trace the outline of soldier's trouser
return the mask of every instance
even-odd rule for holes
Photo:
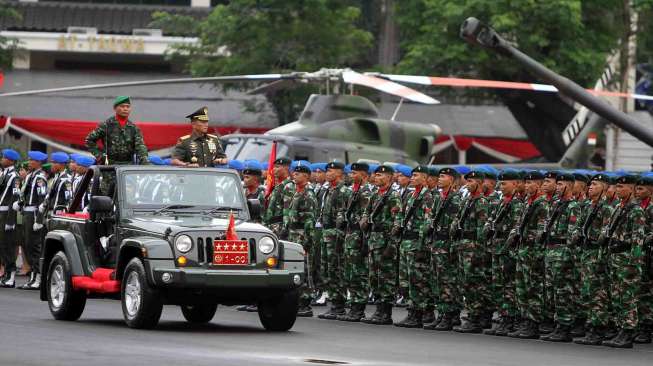
[[[640,247],[636,247],[633,251],[622,253],[611,253],[608,260],[608,264],[610,272],[610,294],[614,319],[618,327],[622,329],[635,330],[638,326],[639,319],[638,308],[638,295],[641,290],[641,250],[639,250],[639,255],[633,255]]]
[[[395,240],[385,238],[386,233],[380,232],[372,232],[368,241],[370,249],[370,281],[374,296],[377,300],[383,303],[393,303],[395,298],[395,293],[397,285],[396,260],[398,252]]]
[[[458,290],[458,264],[458,259],[457,255],[451,253],[451,249],[449,243],[445,241],[436,241],[432,250],[432,258],[431,258],[435,283],[434,288],[436,292],[435,296],[436,302],[436,308],[440,314],[461,310],[460,298]]]
[[[507,249],[506,251],[500,254],[493,254],[492,267],[492,278],[493,302],[500,315],[513,317],[517,315],[515,288],[515,254]]]
[[[581,273],[582,269],[582,252],[581,248],[577,247],[572,248],[573,267],[573,291],[574,307],[575,305],[574,311],[577,317],[576,321],[581,320],[586,320],[586,313],[584,310],[584,305],[583,300],[581,295],[582,287]]]
[[[408,269],[409,300],[408,307],[422,311],[432,310],[433,305],[431,288],[430,273],[430,250],[423,249],[421,250],[409,250],[405,252]]]
[[[516,297],[520,315],[530,320],[538,323],[542,322],[543,303],[545,270],[544,261],[544,254],[543,250],[532,245],[525,243],[517,250],[517,259],[515,280],[516,288]]]
[[[0,212],[0,260],[5,267],[5,272],[12,272],[16,271],[16,261],[17,257],[16,248],[16,242],[14,233],[16,229],[15,226],[13,230],[5,231],[5,227],[7,216],[7,212]]]
[[[44,238],[44,228],[37,231],[33,231],[33,225],[35,222],[35,212],[25,212],[23,215],[23,226],[25,233],[25,241],[27,248],[26,258],[27,257],[33,273],[40,273],[39,262],[41,252],[42,242]]]
[[[545,257],[546,277],[550,279],[552,287],[552,294],[553,298],[551,304],[554,306],[550,312],[547,303],[547,312],[553,313],[556,323],[566,326],[572,326],[575,320],[575,299],[573,299],[573,286],[574,276],[572,252],[569,247],[560,245],[560,246],[551,247],[546,249]]]
[[[408,261],[408,255],[406,249],[404,249],[402,245],[399,245],[398,268],[398,282],[399,290],[405,293],[409,288],[409,269],[410,267]]]
[[[601,249],[584,249],[579,256],[580,269],[579,271],[581,284],[580,287],[580,304],[583,317],[586,319],[588,324],[596,327],[608,325],[610,315],[609,310],[609,299],[608,295],[609,289],[609,283],[606,271],[607,264],[604,255],[600,254]]]
[[[343,240],[343,236],[342,231],[335,229],[325,229],[323,231],[323,236],[324,250],[322,254],[326,256],[323,260],[326,264],[326,284],[325,288],[329,294],[329,299],[333,302],[344,302],[346,295],[346,287],[344,283],[343,265],[342,264],[344,255],[343,254],[342,243],[338,242]]]
[[[476,318],[480,316],[487,308],[486,296],[489,285],[485,266],[486,258],[486,252],[483,245],[467,240],[462,240],[456,247],[459,257],[459,262],[462,276],[461,281],[461,290],[463,297],[464,308],[468,311],[469,317]]]
[[[315,236],[311,244],[312,258],[312,263],[311,261],[313,276],[313,281],[316,288],[320,290],[324,289],[325,284],[322,275],[321,259],[322,257],[321,253],[322,245],[322,228],[316,228],[314,232]]]
[[[640,325],[645,324],[653,327],[653,281],[647,278],[647,281],[642,281],[641,286],[640,284],[639,302],[638,310],[639,322]]]
[[[305,267],[305,274],[307,279],[302,285],[299,289],[301,302],[304,303],[310,304],[312,299],[312,295],[314,288],[311,288],[310,282],[313,282],[311,276],[312,268]],[[311,257],[312,251],[311,243],[308,243],[304,230],[296,230],[293,229],[289,230],[288,239],[289,241],[302,244],[303,247],[309,257],[309,261],[313,259]]]
[[[358,231],[353,231],[346,234],[344,241],[344,246],[345,282],[350,294],[352,304],[366,304],[369,292],[368,281],[369,272],[367,255],[363,255],[362,246],[368,244],[363,242],[362,232]]]

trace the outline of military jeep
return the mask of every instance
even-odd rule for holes
[[[46,221],[47,229],[40,261],[43,278],[40,295],[41,300],[47,301],[53,318],[60,320],[78,320],[89,298],[109,298],[121,301],[124,320],[131,328],[154,328],[159,321],[163,305],[179,305],[186,320],[195,323],[210,322],[214,316],[218,305],[257,304],[260,320],[265,329],[273,331],[288,331],[295,323],[298,306],[298,288],[305,282],[304,253],[301,245],[279,240],[270,230],[251,219],[260,213],[259,201],[246,199],[237,171],[221,169],[195,169],[153,166],[93,166],[87,173],[77,187],[72,200],[67,207],[56,207]],[[232,214],[237,238],[227,239],[226,231]]]

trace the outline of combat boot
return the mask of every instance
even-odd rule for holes
[[[7,279],[3,281],[0,287],[5,288],[15,288],[15,278],[16,272],[14,271],[9,273],[8,274]]]
[[[350,311],[346,314],[337,316],[337,320],[341,321],[356,322],[362,321],[365,315],[365,310],[366,304],[357,304],[355,303],[351,305]]]
[[[398,327],[411,328],[423,328],[422,317],[422,313],[420,310],[408,309],[408,315],[403,320],[393,324]]]
[[[555,324],[550,320],[546,320],[539,324],[539,333],[544,334],[550,334],[555,328]]]
[[[545,336],[540,337],[541,340],[553,342],[570,342],[574,339],[570,335],[571,327],[569,326],[558,324],[555,329],[552,333]]]
[[[468,316],[468,319],[464,320],[460,326],[453,327],[453,331],[461,333],[481,333],[483,330],[479,321],[479,318],[477,317]]]
[[[527,329],[530,325],[531,321],[527,319],[524,319],[515,326],[513,326],[514,330],[508,333],[508,337],[517,338],[519,334]]]
[[[488,311],[484,313],[479,317],[479,323],[482,329],[489,329],[493,328],[492,320],[493,316],[493,311]]]
[[[581,320],[577,320],[577,321],[570,332],[570,335],[575,338],[578,337],[583,337],[585,334],[585,321],[586,320],[582,319]]]
[[[41,281],[41,275],[42,274],[38,273],[35,275],[35,279],[29,287],[28,289],[31,290],[38,290],[40,289]]]
[[[633,346],[634,331],[626,329],[621,329],[617,336],[610,340],[602,341],[602,345],[614,348],[632,348]]]
[[[313,313],[312,309],[310,305],[311,302],[310,299],[300,299],[299,308],[297,314],[298,317],[313,317]]]
[[[345,311],[344,302],[339,301],[337,302],[333,302],[330,307],[328,311],[317,316],[321,319],[332,320],[336,320],[339,315],[344,315]]]
[[[518,334],[517,338],[524,339],[539,339],[540,335],[539,330],[539,325],[537,322],[531,321],[529,319],[527,326]]]
[[[633,340],[633,343],[640,344],[648,344],[652,342],[651,335],[651,325],[647,324],[642,324],[636,336]]]
[[[423,317],[423,329],[428,330],[434,330],[437,325],[439,324],[443,317],[444,316],[440,313],[439,312],[436,318],[431,322],[427,322],[425,317]]]
[[[361,321],[362,323],[371,324],[373,323],[373,319],[379,318],[380,317],[383,310],[383,306],[381,303],[377,303],[375,311],[372,316],[368,317],[364,317]]]
[[[435,322],[436,318],[433,310],[427,310],[422,313],[422,324],[431,324]]]
[[[34,272],[30,272],[30,274],[28,282],[19,287],[19,289],[29,289],[32,283],[34,282],[35,278],[35,274]]]
[[[372,320],[370,324],[379,325],[391,325],[393,324],[392,315],[392,304],[390,303],[382,303],[381,306],[381,310],[382,310],[378,318],[372,318]]]
[[[586,332],[584,337],[580,338],[574,339],[574,343],[584,345],[601,345],[604,338],[604,332],[603,328],[598,326],[597,327],[591,326]]]
[[[454,312],[453,317],[453,326],[457,326],[461,325],[461,314],[460,310],[458,310]]]
[[[499,325],[496,329],[494,335],[497,336],[507,336],[514,328],[513,329],[514,319],[510,317],[505,316],[507,317],[502,317],[502,320]]]

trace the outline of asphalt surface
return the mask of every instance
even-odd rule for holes
[[[160,325],[154,330],[148,331],[128,329],[123,321],[119,302],[110,300],[89,300],[82,318],[75,322],[56,321],[51,317],[46,303],[39,301],[37,292],[0,288],[0,366],[35,365],[91,365],[95,366],[148,365],[309,365],[338,364],[363,365],[562,365],[650,365],[653,358],[653,345],[637,345],[632,350],[620,350],[571,344],[556,344],[534,340],[519,340],[509,338],[430,331],[321,320],[317,318],[299,318],[293,329],[285,333],[269,333],[263,330],[255,313],[237,312],[234,307],[220,307],[213,321],[206,325],[191,325],[185,322],[179,309],[173,306],[165,306]],[[394,313],[395,320],[402,318],[406,311],[400,309]],[[323,311],[325,307],[315,307],[316,314]]]

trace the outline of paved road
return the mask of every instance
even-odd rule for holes
[[[51,316],[45,303],[39,301],[37,292],[0,289],[0,366],[37,365],[88,365],[99,366],[184,365],[317,365],[335,361],[356,365],[564,365],[650,365],[653,358],[653,345],[637,346],[632,350],[615,350],[602,347],[587,347],[571,344],[555,344],[478,335],[466,335],[450,332],[444,333],[323,320],[300,318],[290,333],[267,333],[261,328],[256,314],[240,312],[231,307],[220,307],[212,324],[197,326],[185,323],[179,309],[173,306],[165,307],[161,322],[154,331],[129,330],[123,323],[119,302],[108,300],[89,300],[82,318],[76,322],[55,321]],[[396,319],[406,314],[401,310],[394,315]]]

